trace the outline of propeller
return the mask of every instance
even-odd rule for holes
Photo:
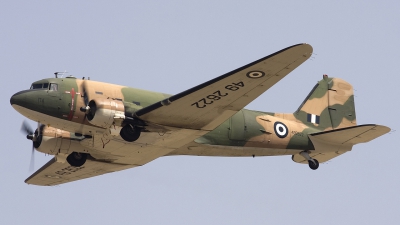
[[[30,161],[29,170],[32,171],[34,170],[34,160],[35,162],[34,157],[34,145],[32,145],[31,157]]]
[[[42,139],[42,132],[44,128],[44,125],[39,123],[38,124],[38,128],[34,131],[26,121],[23,121],[21,128],[21,132],[23,132],[26,136],[27,139],[32,140],[32,147],[30,165],[30,170],[31,172],[34,168],[34,150],[40,146]]]
[[[86,115],[88,114],[90,109],[89,106],[89,98],[87,92],[86,81],[84,80],[82,84],[82,93],[81,98],[82,96],[84,101],[85,107],[82,107],[81,106],[80,111],[85,112],[85,116]]]
[[[21,132],[25,133],[27,136],[26,135],[27,139],[33,140],[34,136],[34,133],[32,129],[29,124],[25,121],[23,121],[21,128]]]
[[[92,120],[95,114],[97,108],[96,107],[96,103],[92,100],[93,101],[89,101],[89,97],[88,93],[87,82],[85,79],[82,84],[82,93],[81,97],[83,97],[85,107],[80,107],[80,111],[85,113],[84,120],[89,119],[89,121]]]

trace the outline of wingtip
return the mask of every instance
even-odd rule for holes
[[[308,50],[307,52],[311,53],[309,54],[311,55],[313,51],[313,48],[310,44],[306,43],[302,43],[301,45],[309,49]]]
[[[390,132],[393,130],[391,128],[383,125],[375,125],[378,127],[382,129],[385,133],[385,134]]]
[[[295,45],[294,45],[287,48],[286,49],[292,48],[296,48],[301,49],[302,53],[303,51],[303,56],[307,58],[307,59],[310,58],[313,52],[313,48],[310,44],[306,43],[300,43]]]

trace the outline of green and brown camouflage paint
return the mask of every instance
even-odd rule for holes
[[[313,150],[314,146],[310,140],[308,134],[356,125],[353,89],[349,83],[341,79],[324,77],[317,84],[297,110],[293,113],[276,113],[256,111],[243,109],[212,131],[197,139],[197,143],[213,145],[292,149],[307,150]],[[30,109],[55,117],[81,124],[91,125],[85,118],[85,113],[78,109],[85,106],[83,95],[85,81],[87,88],[86,92],[90,99],[101,98],[106,98],[124,102],[125,113],[131,116],[138,110],[169,97],[170,95],[117,85],[88,80],[83,80],[72,77],[65,78],[51,78],[38,81],[32,84],[47,83],[58,83],[58,91],[44,90],[30,90],[23,96],[31,102]],[[310,114],[318,118],[318,122],[309,120]],[[35,104],[39,101],[43,104]]]
[[[236,146],[271,148],[297,149],[302,150],[314,150],[314,147],[308,136],[308,134],[356,125],[353,89],[351,85],[342,79],[324,77],[313,89],[300,106],[298,110],[293,113],[277,113],[254,111],[243,109],[212,131],[200,138],[196,140],[197,143],[213,145]],[[318,116],[318,123],[307,120],[310,115]],[[283,128],[284,135],[279,135],[279,127]],[[286,125],[286,129],[281,125],[275,126],[277,123]]]

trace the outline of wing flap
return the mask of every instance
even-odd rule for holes
[[[66,163],[62,163],[56,162],[55,157],[47,163],[25,180],[25,183],[30,184],[42,186],[52,186],[70,182],[83,179],[92,177],[104,174],[118,171],[130,168],[135,167],[135,165],[126,165],[103,162],[88,159],[84,165],[80,167],[73,167]]]
[[[298,66],[308,59],[312,53],[312,47],[307,44],[299,44],[287,48],[228,73],[164,100],[142,109],[136,112],[136,116],[150,123],[174,127],[192,129],[212,130],[252,101],[279,81]]]

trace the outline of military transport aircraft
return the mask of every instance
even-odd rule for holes
[[[324,75],[294,113],[272,113],[242,109],[248,104],[279,81],[311,56],[313,48],[307,44],[297,44],[284,49],[197,86],[175,95],[170,95],[72,77],[42,79],[33,83],[29,89],[14,94],[10,100],[12,107],[27,118],[38,122],[38,128],[34,131],[24,124],[23,128],[36,150],[55,157],[26,179],[25,183],[39,185],[56,185],[143,165],[161,156],[180,155],[215,156],[262,156],[291,155],[294,162],[308,164],[313,171],[318,168],[320,162],[325,162],[352,149],[352,145],[370,141],[390,131],[388,127],[373,124],[357,125],[352,86],[344,80]]]

